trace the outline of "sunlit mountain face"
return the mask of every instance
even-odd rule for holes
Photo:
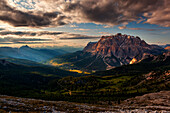
[[[170,7],[170,0],[140,0],[136,1],[132,0],[99,0],[101,1],[95,0],[0,0],[0,46],[20,47],[24,45],[28,45],[31,47],[46,47],[60,47],[64,46],[83,47],[90,41],[94,42],[99,40],[99,37],[114,34],[119,32],[130,35],[139,36],[146,41],[151,44],[155,44],[164,45],[170,43],[169,37],[170,35]]]

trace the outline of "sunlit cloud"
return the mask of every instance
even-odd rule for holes
[[[99,34],[104,35],[113,35],[111,33],[107,32],[99,32]]]
[[[71,25],[69,26],[74,28],[79,26],[74,25]]]
[[[124,29],[135,30],[139,30],[152,31],[159,31],[163,30],[168,31],[166,30],[170,31],[170,29],[158,29],[160,28],[154,29],[142,28],[129,28],[125,26],[121,26],[117,27],[121,30]]]
[[[92,29],[88,29],[78,28],[73,30],[80,31],[90,31]]]
[[[99,37],[83,35],[79,34],[75,34],[64,32],[60,32],[42,31],[37,32],[31,31],[19,31],[21,32],[15,31],[4,31],[0,32],[0,46],[10,46],[10,47],[15,45],[16,47],[16,44],[23,45],[27,44],[35,47],[36,46],[42,44],[42,46],[50,46],[55,45],[60,46],[69,45],[67,44],[74,46],[85,46],[87,42],[88,44],[89,39],[93,39],[94,40],[99,39]],[[84,43],[82,45],[82,38]],[[72,42],[70,42],[70,40],[75,40]]]

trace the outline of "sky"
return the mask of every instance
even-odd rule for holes
[[[24,45],[28,45],[32,47],[60,47],[65,46],[82,47],[86,46],[88,42],[94,42],[99,40],[101,36],[109,35],[113,35],[117,33],[120,33],[129,35],[138,36],[145,41],[150,44],[157,44],[159,45],[170,44],[170,0],[0,0],[0,47],[8,46],[13,47],[19,47]]]

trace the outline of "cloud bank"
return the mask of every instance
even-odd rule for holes
[[[56,26],[63,25],[71,23],[90,23],[101,24],[111,26],[118,25],[134,21],[136,21],[145,20],[142,22],[146,23],[159,25],[165,27],[170,27],[170,0],[42,0],[38,1],[38,0],[35,3],[29,2],[34,5],[30,8],[26,7],[19,2],[13,2],[12,4],[11,0],[1,0],[0,3],[0,20],[16,27],[20,26],[35,27],[43,27]],[[30,0],[27,0],[27,4],[29,7],[28,1]]]
[[[54,36],[61,34],[63,34],[63,32],[56,32],[42,31],[35,31],[37,32],[29,31],[24,31],[26,32],[22,31],[4,31],[0,32],[1,37],[2,36],[11,35],[24,36],[37,36],[50,35],[56,35]]]
[[[169,27],[168,29],[162,29],[158,28],[154,29],[142,28],[130,28],[126,26],[121,26],[117,27],[121,30],[124,29],[135,30],[139,30],[152,31],[170,31]]]
[[[42,39],[28,38],[22,38],[8,37],[3,37],[5,38],[0,38],[0,44],[38,44],[45,43],[49,43],[53,40],[51,39]]]
[[[36,12],[30,11],[29,10],[25,12],[24,10],[22,11],[23,10],[18,10],[17,8],[10,6],[8,2],[7,1],[9,0],[1,0],[0,3],[0,20],[9,24],[16,27],[24,26],[31,27],[43,27],[53,25],[62,25],[66,24],[61,20],[65,17],[64,16],[60,16],[57,12],[38,12],[40,13]]]
[[[37,32],[31,31],[10,31],[4,30],[6,31],[1,31],[0,34],[0,45],[4,45],[4,44],[8,45],[15,44],[48,44],[46,45],[54,44],[58,44],[66,42],[64,41],[73,40],[83,42],[81,41],[83,38],[84,42],[86,40],[88,43],[88,39],[98,39],[99,37],[83,35],[79,34],[75,34],[64,32],[57,32],[41,31],[35,31]],[[74,44],[74,41],[73,42]]]

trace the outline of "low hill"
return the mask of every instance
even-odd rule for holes
[[[23,59],[13,58],[4,56],[0,56],[0,60],[5,60],[12,63],[21,65],[32,66],[45,66],[41,63],[39,63],[34,61]]]

